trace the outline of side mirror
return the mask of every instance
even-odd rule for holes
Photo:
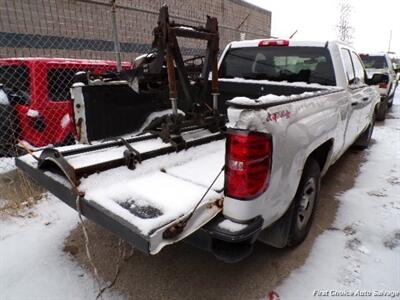
[[[386,74],[377,73],[373,74],[372,78],[368,80],[368,84],[371,85],[379,85],[381,83],[388,83],[389,81],[389,76]]]
[[[400,71],[400,64],[399,64],[395,62],[392,63],[393,70],[397,73],[399,73]]]

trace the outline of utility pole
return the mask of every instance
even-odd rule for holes
[[[121,55],[120,50],[120,46],[118,38],[118,34],[116,16],[116,0],[111,0],[111,4],[112,8],[111,10],[112,16],[112,27],[114,43],[114,48],[116,56],[116,63],[117,70],[119,73],[122,69]]]
[[[392,33],[392,30],[390,30],[389,43],[388,48],[388,52],[390,52],[391,48]]]

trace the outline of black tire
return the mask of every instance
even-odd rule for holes
[[[390,109],[393,105],[393,100],[389,102],[388,105],[388,109]]]
[[[386,97],[384,100],[382,100],[377,111],[376,116],[376,120],[379,121],[384,121],[386,119],[386,115],[388,108],[388,101]]]
[[[300,183],[292,204],[294,206],[293,209],[292,217],[288,239],[287,246],[290,247],[294,247],[302,243],[309,233],[317,204],[319,194],[321,173],[319,164],[313,159],[309,159],[307,162],[301,178]]]
[[[15,114],[13,107],[8,105],[0,105],[0,156],[13,156],[17,155],[17,147],[16,147],[18,131],[19,131]]]
[[[392,95],[389,97],[387,105],[388,106],[388,110],[393,106],[394,96],[396,92],[397,87],[396,87]]]
[[[361,150],[364,150],[368,148],[370,143],[372,134],[374,129],[375,121],[375,115],[374,115],[370,124],[367,128],[358,138],[354,144],[355,147]]]

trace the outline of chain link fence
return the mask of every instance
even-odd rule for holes
[[[153,29],[157,23],[158,10],[164,2],[168,5],[173,21],[196,26],[205,24],[206,14],[218,16],[220,24],[221,48],[231,40],[266,37],[270,35],[270,13],[238,0],[201,1],[161,0],[150,1],[118,0],[114,3],[108,0],[87,1],[73,0],[20,0],[10,1],[0,0],[0,174],[15,169],[13,157],[22,154],[21,148],[35,149],[52,145],[72,144],[76,135],[71,98],[69,90],[73,75],[79,71],[89,71],[93,73],[100,73],[117,69],[117,51],[124,68],[129,68],[135,57],[150,50],[151,46]],[[202,42],[184,39],[180,42],[183,56],[191,56],[201,54],[205,46]]]

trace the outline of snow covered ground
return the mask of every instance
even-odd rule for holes
[[[338,196],[340,204],[332,230],[326,231],[318,237],[308,258],[302,267],[292,272],[288,279],[284,281],[277,291],[281,299],[289,300],[310,299],[400,299],[400,92],[398,90],[392,111],[382,126],[376,126],[372,138],[376,141],[367,151],[367,161],[361,166],[360,171],[353,188]]]
[[[2,173],[6,173],[16,168],[14,158],[10,157],[0,157],[0,174]]]
[[[77,213],[51,195],[46,199],[41,201],[34,209],[26,213],[24,218],[14,218],[0,219],[0,299],[25,299],[95,299],[98,291],[97,284],[92,275],[78,266],[62,249],[64,240],[71,230],[76,227],[78,220]],[[103,299],[118,299],[123,297],[117,294],[105,292]]]

